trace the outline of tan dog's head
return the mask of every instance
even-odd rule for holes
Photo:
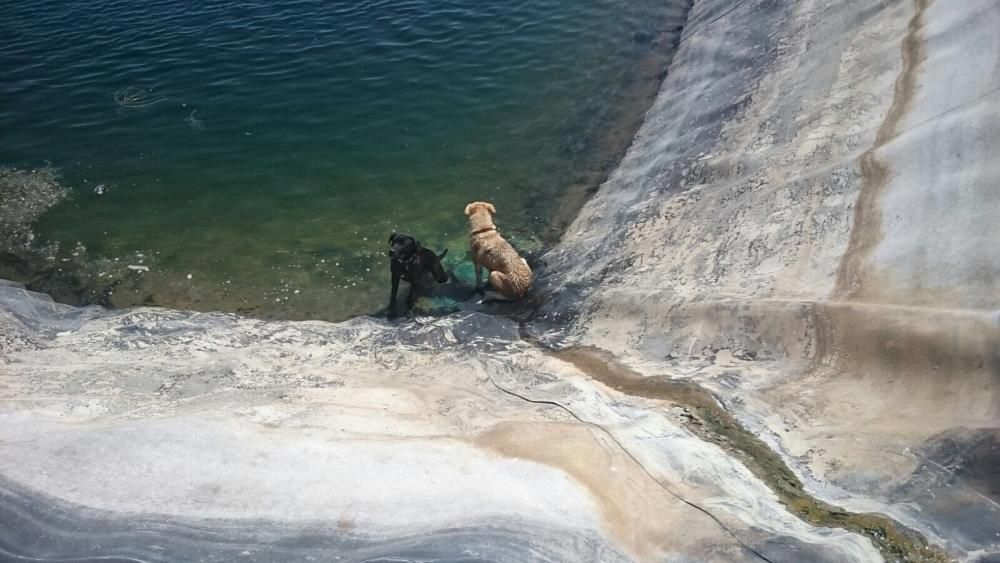
[[[465,214],[469,219],[470,231],[477,231],[494,227],[492,216],[496,213],[496,209],[491,203],[479,201],[475,201],[468,204],[465,209]]]
[[[476,201],[468,204],[465,208],[465,215],[470,217],[481,210],[489,212],[491,216],[496,214],[496,209],[493,204],[488,202]]]

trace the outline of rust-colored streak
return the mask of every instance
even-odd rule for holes
[[[883,236],[883,224],[880,202],[891,177],[889,165],[877,155],[878,150],[898,135],[900,123],[912,106],[917,88],[917,79],[921,65],[926,57],[924,41],[922,35],[925,13],[931,0],[914,0],[915,12],[908,25],[907,33],[902,42],[901,49],[902,68],[894,86],[893,99],[886,115],[876,134],[875,143],[860,157],[861,185],[860,192],[854,208],[853,224],[847,250],[842,258],[838,271],[834,296],[845,300],[863,297],[866,293],[866,262]]]
[[[577,424],[504,422],[475,437],[471,442],[478,447],[506,457],[529,460],[562,470],[584,487],[594,498],[601,513],[604,524],[617,541],[638,560],[658,560],[666,547],[677,548],[690,540],[678,532],[678,523],[692,517],[687,506],[681,505],[615,444],[610,444],[591,428]]]

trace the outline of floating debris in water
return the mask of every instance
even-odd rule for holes
[[[157,103],[166,99],[165,97],[154,97],[147,90],[132,86],[121,89],[115,92],[114,97],[115,101],[120,107],[129,108],[145,107]]]
[[[189,125],[192,129],[200,131],[205,129],[204,125],[202,121],[195,117],[195,115],[198,110],[193,110],[190,114],[185,120]]]
[[[105,194],[111,188],[106,184],[101,183],[95,186],[93,190],[94,193],[99,196]]]
[[[131,270],[143,272],[149,271],[149,267],[144,265],[128,265],[127,268]]]

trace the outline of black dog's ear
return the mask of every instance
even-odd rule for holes
[[[388,242],[391,244],[395,239],[398,236],[396,232],[393,232],[389,237]]]

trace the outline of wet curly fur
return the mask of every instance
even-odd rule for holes
[[[532,272],[526,261],[517,252],[498,232],[493,222],[493,216],[497,211],[491,203],[478,201],[467,204],[464,214],[469,218],[470,230],[470,249],[478,287],[482,280],[481,269],[485,267],[490,273],[488,279],[491,285],[504,299],[516,299],[524,296],[529,289],[532,279]]]

